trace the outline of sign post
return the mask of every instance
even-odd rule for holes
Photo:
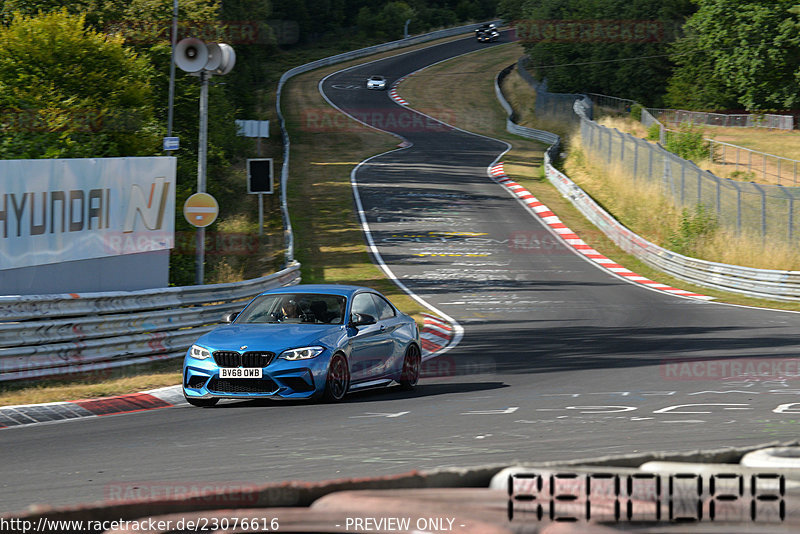
[[[248,191],[249,194],[258,194],[259,204],[259,236],[263,236],[263,194],[273,194],[273,162],[272,158],[247,159]]]
[[[197,194],[203,194],[206,188],[208,105],[208,84],[212,75],[225,75],[229,73],[235,64],[235,53],[231,47],[224,43],[204,43],[198,39],[188,38],[179,42],[174,50],[173,63],[186,72],[199,76],[201,82],[199,139],[198,152],[198,183]],[[216,212],[211,222],[198,226],[195,265],[195,283],[201,285],[204,281],[205,243],[205,227],[216,219]]]
[[[198,228],[205,228],[215,221],[219,212],[219,206],[215,198],[209,194],[205,193],[195,193],[188,198],[184,204],[183,210],[184,216],[189,223]]]

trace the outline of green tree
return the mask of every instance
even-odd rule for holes
[[[385,4],[379,15],[380,24],[383,31],[390,39],[398,39],[402,37],[405,23],[406,21],[415,17],[415,12],[408,4],[402,1],[391,1]]]
[[[691,30],[685,36],[673,43],[671,49],[673,60],[677,65],[668,81],[665,102],[666,106],[679,109],[700,110],[709,110],[730,109],[738,107],[738,101],[735,93],[725,80],[711,75],[714,68],[713,58],[701,47],[697,33]]]
[[[497,7],[497,15],[509,22],[513,22],[518,21],[524,17],[524,8],[525,0],[499,0]]]
[[[678,66],[670,82],[670,102],[677,106],[683,94],[689,104],[698,107],[724,108],[730,106],[733,99],[748,110],[782,109],[796,107],[800,104],[800,17],[793,7],[797,0],[697,0],[699,9],[685,25],[686,35],[674,47],[674,59]],[[703,95],[699,102],[692,98],[692,94]]]
[[[45,158],[151,155],[157,146],[158,130],[154,123],[150,81],[153,74],[150,64],[124,46],[121,38],[108,36],[85,27],[84,17],[61,11],[31,16],[19,14],[14,16],[7,27],[0,27],[0,125],[3,136],[0,140],[0,158]]]
[[[666,57],[668,44],[674,40],[680,27],[695,8],[690,0],[665,0],[659,3],[648,0],[542,0],[522,3],[522,19],[531,22],[518,26],[527,53],[532,57],[531,66],[538,79],[547,79],[551,92],[594,92],[634,99],[650,105],[659,105],[671,70],[671,64]],[[517,13],[521,7],[517,2],[509,1],[503,3],[504,12]]]

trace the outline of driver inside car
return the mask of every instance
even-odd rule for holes
[[[281,310],[281,319],[294,318],[299,318],[300,316],[299,310],[296,301],[293,299],[286,299],[283,304]]]

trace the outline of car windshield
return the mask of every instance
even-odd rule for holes
[[[257,296],[234,321],[238,324],[291,323],[343,324],[346,298],[338,295],[303,293],[282,293],[280,294],[270,294]]]

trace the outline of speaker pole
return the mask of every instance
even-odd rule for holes
[[[200,125],[198,155],[198,181],[197,192],[202,193],[206,192],[207,149],[208,107],[208,87],[211,74],[206,71],[200,71],[201,90],[200,99]],[[205,227],[199,227],[197,231],[196,264],[195,283],[201,286],[204,282],[205,238]]]
[[[259,238],[263,237],[264,213],[263,197],[263,193],[259,192],[258,194],[259,212]],[[260,134],[257,138],[257,154],[260,159],[262,154],[261,145],[261,139]]]
[[[168,104],[168,115],[167,136],[172,138],[174,110],[173,112],[174,104],[175,80],[176,69],[175,58],[175,50],[177,42],[178,22],[178,0],[173,0],[173,16],[172,25],[171,48],[170,74]]]

